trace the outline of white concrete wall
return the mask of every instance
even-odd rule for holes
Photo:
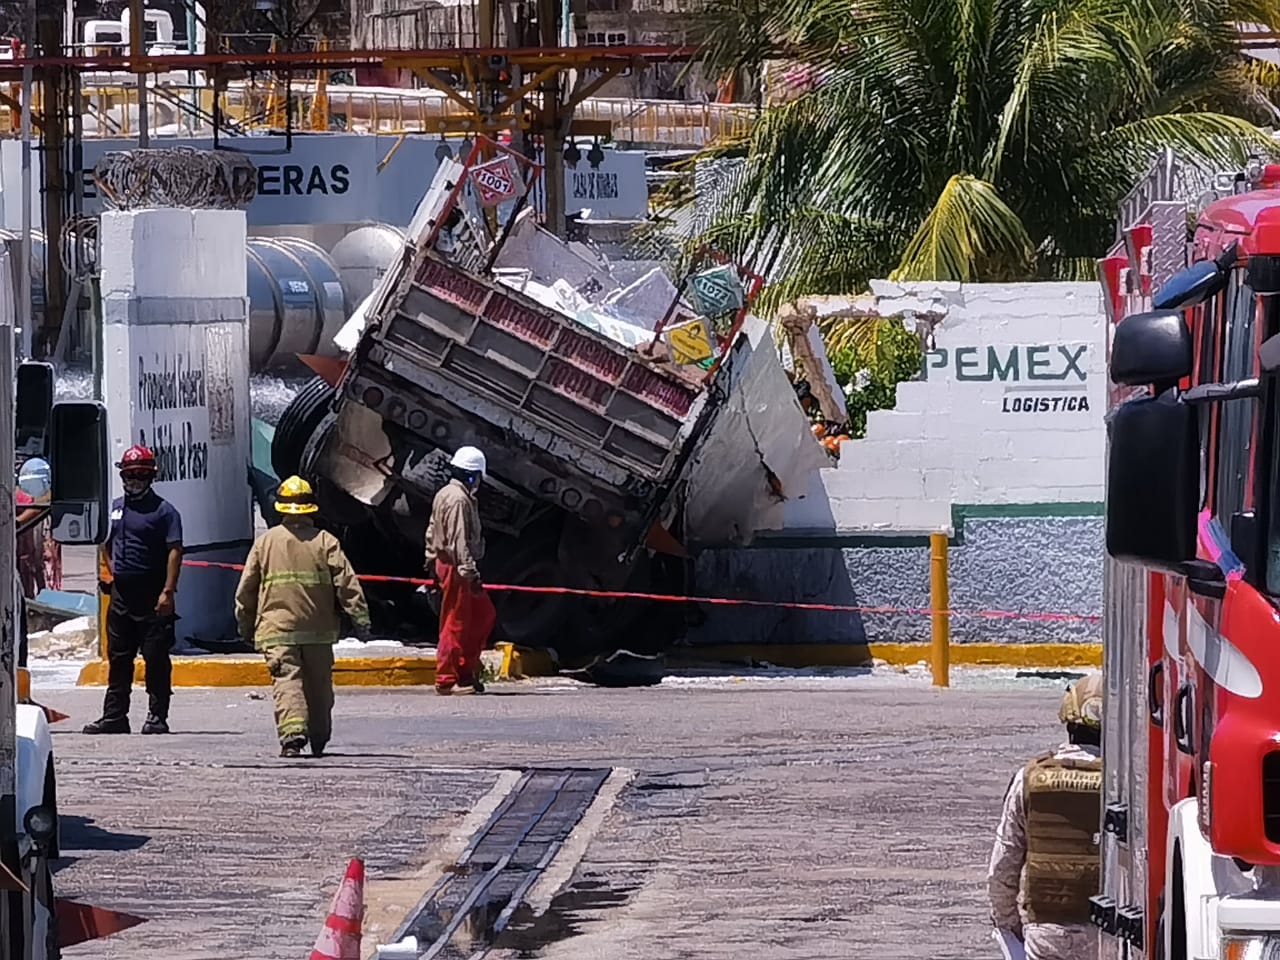
[[[101,279],[104,327],[104,386],[114,461],[131,445],[142,442],[155,452],[161,468],[156,491],[176,506],[182,517],[185,555],[192,559],[233,562],[242,559],[253,536],[249,471],[251,442],[249,394],[245,213],[233,210],[197,210],[165,208],[101,214]],[[227,598],[238,579],[234,571],[187,567],[181,575],[177,601],[179,638],[227,639],[236,633]],[[115,496],[121,495],[119,476],[114,477]]]
[[[787,503],[787,533],[914,533],[950,530],[952,504],[979,505],[1086,503],[1102,501],[1105,397],[1104,315],[1099,284],[1093,283],[939,284],[900,285],[880,282],[872,284],[880,314],[945,312],[925,361],[925,379],[899,384],[896,409],[869,413],[865,439],[845,442],[838,467],[821,471],[804,497]]]

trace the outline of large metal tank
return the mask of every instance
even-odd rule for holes
[[[405,239],[403,232],[394,226],[378,223],[357,228],[333,246],[330,255],[339,273],[347,294],[346,313],[349,318],[360,303],[372,292],[393,261],[397,259],[404,247]]]
[[[340,275],[332,259],[317,245],[295,237],[252,237],[247,244],[248,286],[250,305],[250,367],[254,373],[290,364],[298,354],[313,354],[329,357],[340,355],[331,340],[346,320],[346,295]]]

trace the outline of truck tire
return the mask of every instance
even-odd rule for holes
[[[525,529],[518,538],[497,534],[487,535],[485,559],[481,561],[481,574],[485,582],[503,584],[537,586],[571,586],[557,557],[561,528],[560,517],[553,515]],[[563,594],[543,594],[502,591],[491,594],[498,615],[493,639],[523,646],[560,649],[567,639],[565,630],[572,612],[572,602],[577,598]]]
[[[312,436],[326,418],[336,390],[321,378],[317,377],[307,383],[294,397],[284,411],[277,425],[271,448],[272,467],[278,479],[283,480],[298,473],[308,444]]]
[[[571,601],[576,598],[562,594],[543,594],[509,591],[492,594],[497,616],[494,639],[528,647],[561,649],[568,640],[565,629],[572,617]],[[533,586],[564,586],[560,568],[553,558],[542,557],[525,566],[518,574],[502,579],[504,583]]]

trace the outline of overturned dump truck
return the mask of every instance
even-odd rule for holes
[[[280,420],[272,450],[277,475],[300,472],[314,482],[325,522],[340,536],[361,573],[420,576],[423,532],[453,449],[468,443],[485,451],[489,471],[478,497],[488,545],[480,570],[486,583],[676,593],[689,589],[689,550],[701,545],[748,542],[757,531],[779,525],[782,500],[807,490],[809,473],[827,462],[785,377],[767,327],[751,318],[728,336],[711,338],[713,357],[679,364],[655,326],[678,326],[696,317],[657,270],[626,287],[581,244],[566,244],[534,224],[531,211],[518,202],[504,220],[478,205],[467,165],[446,160],[414,214],[400,255],[337,339],[352,349],[342,370],[301,390]],[[686,605],[548,593],[498,591],[498,639],[555,649],[565,662],[605,649],[660,647],[678,637],[693,613]],[[372,585],[376,628],[434,636],[434,621],[424,594],[404,585]]]

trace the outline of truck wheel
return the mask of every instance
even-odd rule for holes
[[[563,594],[544,594],[509,591],[493,595],[497,616],[494,638],[522,646],[563,648],[566,638],[564,629],[571,618],[570,600],[577,599]],[[560,565],[553,559],[548,557],[536,560],[513,576],[503,578],[503,582],[518,585],[541,586],[564,586]]]
[[[280,481],[298,473],[309,441],[326,416],[336,391],[323,379],[316,377],[307,383],[294,397],[284,411],[276,427],[271,449],[272,467]]]
[[[573,586],[565,578],[565,572],[556,554],[561,532],[561,518],[553,514],[531,524],[517,537],[494,533],[486,537],[486,554],[480,565],[482,578],[487,582],[504,584],[536,586]],[[575,597],[562,594],[545,594],[504,591],[491,594],[497,613],[494,639],[524,646],[561,649],[566,639],[565,633]]]

